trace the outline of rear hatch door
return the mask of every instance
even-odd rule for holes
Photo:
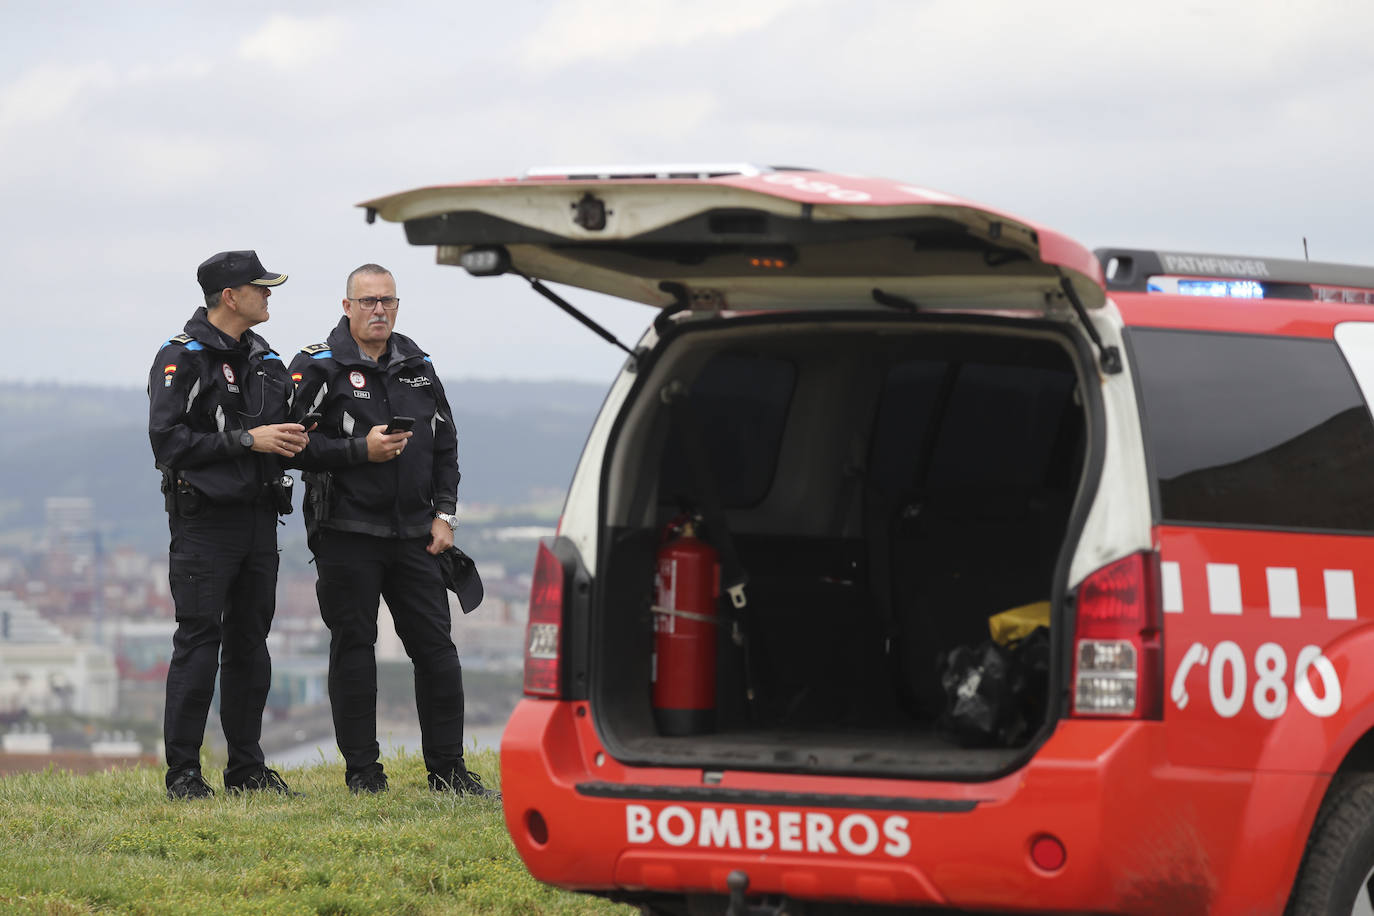
[[[489,248],[524,276],[566,284],[652,305],[737,310],[877,307],[874,290],[924,309],[997,310],[1046,314],[1069,308],[1061,281],[1067,279],[1085,308],[1099,308],[1106,302],[1101,267],[1091,251],[1055,231],[969,201],[897,181],[788,169],[745,168],[728,173],[708,170],[571,170],[410,190],[364,202],[369,217],[403,223],[411,244],[436,246],[439,263],[460,264],[465,253]]]

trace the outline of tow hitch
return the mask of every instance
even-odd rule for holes
[[[749,885],[749,876],[742,870],[734,870],[727,877],[726,883],[729,890],[729,901],[725,916],[788,916],[787,901],[769,902],[765,900],[752,905],[747,902],[745,895]]]

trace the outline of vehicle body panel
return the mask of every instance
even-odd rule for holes
[[[1174,914],[1272,914],[1281,909],[1296,866],[1290,842],[1274,843],[1275,835],[1304,838],[1323,788],[1308,775],[1180,766],[1168,762],[1165,728],[1158,723],[1064,720],[1025,769],[987,783],[949,783],[722,771],[707,778],[701,769],[625,767],[604,751],[589,707],[583,702],[524,700],[508,724],[501,746],[507,829],[534,876],[564,887],[605,890],[726,893],[725,877],[736,868],[749,874],[751,893],[792,894],[810,899],[999,908],[1033,905],[1044,910]],[[1064,869],[1047,874],[1030,860],[1030,843],[1044,833],[1062,839],[1068,855]],[[848,816],[850,841],[868,840],[871,822],[881,838],[870,853],[855,856],[835,838]],[[589,786],[644,787],[639,797],[597,797]],[[532,839],[528,819],[536,810],[548,828],[544,843]],[[720,830],[721,817],[733,810],[738,831]],[[751,810],[760,828],[750,849],[747,823]],[[944,801],[968,810],[920,811]],[[783,848],[783,823],[799,850]],[[814,838],[829,835],[834,852]]]
[[[1336,326],[1343,322],[1370,320],[1371,314],[1369,307],[1330,303],[1306,302],[1296,309],[1294,302],[1286,300],[1234,300],[1193,296],[1113,293],[1111,297],[1127,326],[1212,331],[1219,333],[1240,333],[1312,338],[1331,338]]]
[[[1171,691],[1166,703],[1170,760],[1179,764],[1332,773],[1353,740],[1345,734],[1352,726],[1361,735],[1374,721],[1368,660],[1374,641],[1374,607],[1374,539],[1367,537],[1163,526],[1159,530],[1167,634],[1166,679]]]

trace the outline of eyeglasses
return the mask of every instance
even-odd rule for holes
[[[350,301],[358,302],[363,308],[370,311],[380,304],[384,310],[394,310],[398,308],[400,300],[398,297],[390,296],[392,297],[365,297],[357,298],[349,297]]]

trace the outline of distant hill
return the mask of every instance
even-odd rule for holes
[[[96,524],[109,540],[165,549],[167,530],[146,430],[147,398],[141,389],[11,384],[0,390],[0,427],[9,433],[0,439],[0,533],[13,538],[42,529],[44,500],[52,496],[85,496],[95,499]],[[459,459],[463,477],[459,495],[467,502],[517,506],[566,489],[590,425],[602,402],[606,387],[584,382],[550,382],[445,380],[459,434]]]

